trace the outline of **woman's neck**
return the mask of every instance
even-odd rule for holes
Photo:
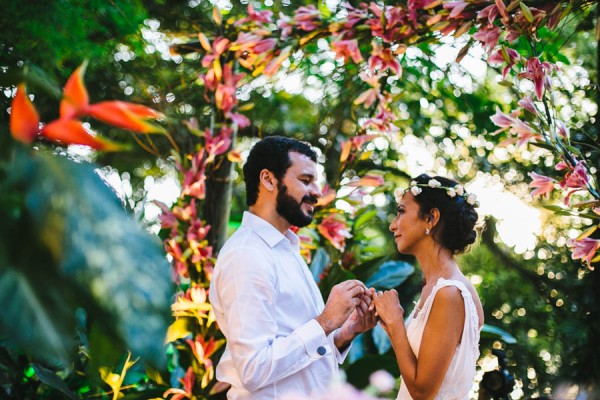
[[[417,254],[416,253],[417,260],[423,272],[426,285],[430,283],[435,284],[439,278],[444,278],[448,279],[452,277],[458,269],[458,267],[451,252],[447,249],[446,249],[434,243],[428,249],[424,249]]]

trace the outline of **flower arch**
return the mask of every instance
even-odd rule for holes
[[[207,221],[202,221],[195,211],[198,202],[207,202],[209,174],[232,170],[229,163],[241,160],[235,146],[236,130],[250,125],[250,120],[238,111],[243,108],[236,96],[237,91],[257,76],[273,77],[296,52],[310,52],[310,45],[325,38],[337,59],[355,66],[364,88],[352,103],[364,116],[359,122],[354,137],[341,144],[339,169],[343,171],[362,154],[363,144],[381,135],[398,135],[397,115],[391,107],[394,102],[394,82],[402,78],[402,62],[406,51],[412,44],[423,41],[437,42],[447,36],[469,36],[467,43],[458,53],[458,63],[476,42],[486,50],[488,64],[502,66],[502,84],[512,86],[521,98],[512,110],[498,110],[490,118],[499,129],[490,135],[506,135],[505,143],[515,143],[519,146],[533,145],[546,149],[547,157],[560,159],[553,177],[530,171],[532,195],[546,197],[555,190],[563,193],[565,209],[578,215],[585,206],[585,213],[597,222],[600,209],[598,186],[586,157],[571,143],[568,122],[559,118],[553,98],[553,77],[558,69],[557,65],[540,58],[538,31],[556,29],[575,5],[565,1],[478,0],[462,1],[410,0],[404,5],[383,6],[376,2],[362,3],[357,7],[345,5],[342,12],[334,16],[326,7],[301,6],[291,15],[274,16],[270,10],[257,10],[249,3],[247,17],[225,20],[219,9],[215,7],[213,15],[219,33],[213,37],[198,32],[202,64],[200,79],[206,98],[213,104],[214,124],[205,130],[197,130],[205,139],[196,154],[189,155],[179,163],[183,178],[182,196],[172,210],[163,205],[163,227],[171,230],[164,244],[173,259],[176,281],[187,279],[173,308],[175,316],[195,317],[198,325],[179,330],[169,338],[174,342],[184,337],[195,336],[195,342],[187,338],[188,348],[180,341],[179,350],[193,352],[196,357],[187,366],[185,383],[180,396],[214,393],[224,388],[213,384],[214,373],[211,356],[223,343],[206,300],[206,294],[214,261],[213,246],[220,247],[225,234],[217,233],[209,244],[205,232],[216,223],[222,227],[229,210],[220,216],[206,215]],[[352,218],[331,205],[339,194],[340,180],[330,189],[326,189],[313,235],[302,235],[304,255],[309,262],[312,255],[319,256],[314,235],[320,235],[329,245],[330,253],[336,253],[320,271],[319,279],[344,263],[344,240],[351,236],[348,223]],[[599,227],[595,224],[581,236],[569,242],[574,259],[582,259],[591,268],[598,259],[599,240],[588,237]],[[345,184],[358,189],[367,186],[376,187],[384,184],[380,176],[364,176]],[[531,44],[528,54],[521,54],[511,46],[518,38]],[[586,202],[574,202],[573,194],[580,195]]]

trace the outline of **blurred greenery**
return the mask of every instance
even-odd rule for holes
[[[45,121],[56,117],[60,87],[74,68],[87,59],[86,83],[93,101],[124,99],[152,105],[167,114],[166,126],[182,154],[190,151],[196,142],[181,122],[194,116],[204,124],[210,122],[210,111],[197,80],[200,60],[197,54],[170,55],[167,42],[184,40],[200,31],[210,34],[218,31],[211,18],[212,3],[208,1],[143,1],[113,2],[72,0],[68,2],[24,2],[9,0],[0,16],[0,158],[1,205],[0,298],[7,308],[1,314],[0,383],[14,382],[12,398],[24,398],[42,383],[53,386],[39,368],[23,382],[23,375],[32,362],[11,347],[17,342],[25,348],[47,334],[48,349],[32,349],[69,359],[76,343],[97,330],[116,330],[91,334],[93,343],[107,347],[119,336],[130,348],[155,355],[162,342],[153,335],[136,344],[144,310],[119,308],[118,296],[156,296],[156,307],[164,314],[168,267],[151,240],[139,233],[114,194],[110,195],[81,159],[89,159],[114,171],[133,188],[124,205],[146,224],[156,224],[142,219],[148,191],[144,179],[172,174],[167,160],[173,147],[165,137],[139,138],[133,135],[125,139],[135,145],[130,153],[77,155],[39,143],[40,150],[61,154],[61,161],[19,151],[21,165],[17,166],[8,132],[8,110],[15,84],[24,78],[35,93],[35,103]],[[414,265],[414,260],[397,254],[386,228],[394,211],[392,188],[406,184],[409,173],[426,170],[452,176],[466,182],[485,177],[529,204],[527,171],[549,172],[558,160],[545,159],[539,149],[497,146],[505,137],[490,135],[496,128],[489,119],[497,106],[508,112],[517,97],[511,88],[498,85],[499,73],[490,67],[482,76],[469,63],[440,65],[435,56],[444,49],[423,42],[402,58],[403,76],[393,83],[401,135],[384,143],[368,144],[369,157],[355,164],[345,177],[377,170],[385,176],[387,202],[364,211],[371,213],[362,226],[358,215],[346,253],[355,257],[351,268],[338,270],[321,284],[324,295],[336,280],[351,273],[367,278],[385,262]],[[600,383],[600,314],[600,272],[590,271],[572,259],[564,244],[571,231],[585,224],[578,218],[566,218],[541,210],[544,226],[534,247],[521,254],[503,243],[491,219],[480,243],[459,260],[464,270],[476,284],[484,306],[486,322],[511,334],[517,343],[503,343],[497,335],[482,335],[482,356],[489,357],[491,348],[506,348],[510,369],[522,383],[524,397],[546,395],[561,382]],[[245,111],[253,125],[239,132],[239,147],[247,150],[255,137],[277,134],[305,139],[321,150],[327,182],[340,181],[339,155],[341,142],[357,132],[356,117],[370,113],[351,102],[364,88],[353,65],[344,65],[316,47],[293,59],[288,70],[311,97],[278,81],[258,80],[238,96],[253,108]],[[598,63],[594,8],[574,11],[557,32],[539,32],[546,59],[560,62],[558,102],[560,112],[571,122],[573,139],[586,151],[597,148]],[[70,198],[91,200],[97,192],[105,195],[87,205],[120,221],[106,228],[109,232],[134,233],[134,247],[101,256],[141,257],[121,264],[117,271],[100,262],[95,269],[79,260],[90,250],[119,247],[119,234],[103,247],[95,241],[108,240],[100,213],[92,221],[103,226],[77,226],[94,213],[56,208],[47,216],[45,194],[32,191],[29,175],[48,185],[62,184]],[[351,383],[364,387],[369,370],[385,369],[398,376],[395,361],[389,350],[380,356],[374,336],[364,336],[354,350],[363,352],[345,366]],[[86,243],[97,243],[84,252],[58,249],[72,229],[61,225],[68,222],[88,233],[80,238]],[[418,268],[398,288],[403,304],[411,304],[420,291],[421,277]],[[239,165],[234,174],[232,221],[238,220],[245,203]],[[73,342],[77,306],[91,307],[83,319],[81,335]],[[426,150],[433,162],[413,165],[415,146]],[[286,6],[277,3],[270,9],[287,13],[306,2],[293,1]],[[241,16],[246,6],[235,2],[225,17]],[[103,353],[122,363],[122,346]],[[68,382],[82,397],[89,382]],[[123,142],[122,132],[105,128],[102,132]],[[50,321],[51,330],[32,329],[34,322]],[[116,273],[96,288],[93,278]],[[590,152],[590,160],[599,171],[598,152]],[[47,235],[38,235],[46,224],[53,227]],[[517,49],[525,54],[529,51],[523,42]],[[311,265],[320,275],[324,265]],[[560,199],[550,199],[544,204],[558,204]],[[24,293],[36,293],[28,302]],[[67,389],[55,388],[68,398]],[[64,160],[65,153],[78,162]],[[87,184],[94,195],[84,193]],[[157,319],[153,332],[161,327]]]

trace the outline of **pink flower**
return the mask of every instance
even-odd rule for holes
[[[307,6],[302,6],[297,9],[293,19],[296,24],[298,28],[308,32],[315,30],[319,26],[318,22],[321,18],[321,15],[314,5],[309,5]]]
[[[518,101],[518,105],[529,112],[535,115],[537,114],[537,110],[533,101],[531,97],[532,96],[527,95],[526,97]]]
[[[536,95],[539,101],[541,100],[543,95],[544,89],[550,89],[551,85],[551,82],[548,74],[552,73],[556,69],[556,65],[546,62],[541,62],[536,56],[527,61],[527,72],[519,74],[519,77],[529,79],[534,82]]]
[[[234,23],[234,26],[239,26],[244,24],[249,21],[255,22],[261,24],[267,24],[271,22],[272,18],[273,12],[269,10],[259,11],[254,10],[250,2],[248,5],[248,17],[243,18],[238,20]]]
[[[536,189],[531,192],[531,196],[538,196],[538,195],[543,197],[548,198],[554,187],[555,180],[549,177],[544,176],[538,174],[534,172],[530,172],[528,175],[533,179],[529,186],[530,187]]]
[[[367,8],[368,7],[364,2],[359,5],[360,8],[354,8],[348,3],[346,7],[347,12],[346,21],[344,25],[345,28],[349,29],[353,28],[356,24],[362,20],[365,20],[369,16]]]
[[[572,253],[572,260],[580,259],[586,262],[589,268],[591,268],[591,263],[596,253],[600,247],[600,240],[593,239],[588,237],[580,239],[570,239],[567,244],[568,246],[573,248]]]
[[[477,32],[473,34],[472,38],[481,42],[483,46],[489,54],[496,46],[500,38],[501,32],[501,28],[493,24],[487,24],[489,25],[482,26]]]
[[[571,195],[579,191],[588,190],[588,185],[590,179],[588,175],[583,161],[578,161],[574,168],[566,174],[564,179],[560,183],[561,188],[565,189],[570,188],[573,190],[568,191],[566,195],[564,200],[564,204],[569,204],[570,199]]]
[[[337,58],[343,58],[345,62],[351,57],[355,64],[361,62],[363,59],[359,49],[357,39],[351,40],[339,40],[331,44],[332,49],[336,54]]]
[[[347,223],[339,218],[338,214],[331,214],[322,221],[318,226],[318,230],[337,250],[343,251],[345,247],[345,238],[351,238],[352,236],[348,230]]]
[[[401,67],[396,57],[392,52],[390,48],[385,48],[381,46],[377,43],[373,41],[373,51],[371,56],[369,59],[369,67],[373,72],[377,70],[384,72],[388,69],[392,70],[397,76],[401,75]]]
[[[451,1],[449,2],[444,2],[443,7],[447,10],[451,10],[450,15],[449,13],[449,18],[457,18],[461,16],[461,14],[468,4],[466,1]]]
[[[292,22],[290,17],[280,12],[280,17],[277,21],[276,25],[281,31],[281,39],[284,40],[290,35],[292,31],[294,26]]]

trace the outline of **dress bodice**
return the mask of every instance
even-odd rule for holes
[[[479,354],[479,341],[480,331],[477,310],[470,292],[461,281],[453,280],[448,280],[440,278],[423,304],[420,310],[413,309],[406,321],[406,327],[408,339],[414,354],[418,356],[424,329],[427,323],[434,299],[439,289],[449,286],[453,286],[459,289],[463,297],[465,310],[465,321],[460,344],[456,348],[454,355],[438,393],[435,397],[436,400],[463,400],[468,398],[469,391],[473,385],[476,365]],[[412,400],[406,386],[402,383],[397,400]]]

